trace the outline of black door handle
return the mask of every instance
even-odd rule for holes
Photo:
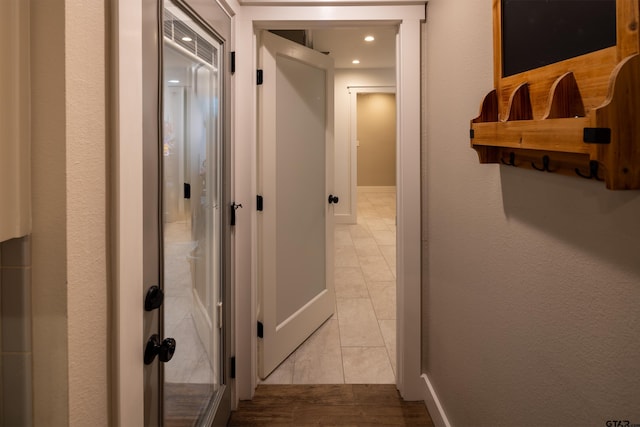
[[[164,297],[164,293],[158,286],[154,285],[149,288],[145,297],[144,306],[145,311],[151,311],[158,308],[162,305]]]
[[[331,204],[337,204],[339,202],[339,198],[330,194],[328,198],[328,203]]]
[[[144,362],[147,366],[152,363],[156,356],[158,356],[161,362],[167,362],[171,360],[176,350],[176,340],[172,338],[165,338],[161,343],[158,334],[153,334],[147,342],[144,354]]]

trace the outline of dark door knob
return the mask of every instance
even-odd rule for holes
[[[147,342],[144,354],[144,363],[147,365],[151,364],[157,355],[161,362],[167,362],[171,360],[176,350],[176,341],[172,338],[165,338],[161,343],[158,334],[153,334]]]
[[[175,352],[176,348],[176,340],[172,338],[165,338],[160,346],[160,350],[158,354],[158,357],[161,362],[167,362],[171,360]]]
[[[329,204],[337,204],[339,202],[339,198],[337,196],[329,195],[328,200]]]
[[[154,285],[149,288],[145,297],[144,307],[146,311],[151,311],[158,308],[162,305],[164,297],[164,293],[158,286]]]

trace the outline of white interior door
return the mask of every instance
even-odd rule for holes
[[[259,107],[258,190],[262,200],[262,211],[258,212],[259,268],[259,306],[258,310],[259,332],[258,348],[260,377],[264,378],[334,313],[335,303],[333,283],[333,204],[339,201],[331,194],[333,181],[333,60],[328,56],[265,31],[262,35],[259,60],[264,82],[258,86]]]

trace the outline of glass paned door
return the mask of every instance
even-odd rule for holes
[[[176,351],[170,363],[163,364],[163,401],[164,425],[210,425],[223,381],[222,368],[222,341],[221,324],[222,297],[221,248],[222,242],[221,199],[222,139],[220,109],[221,79],[219,68],[221,45],[212,34],[172,2],[165,0],[163,18],[163,74],[161,163],[162,169],[162,223],[163,255],[162,259],[163,287],[165,295],[163,325],[163,335],[176,339]]]

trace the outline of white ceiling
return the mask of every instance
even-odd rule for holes
[[[328,52],[334,60],[335,68],[349,68],[354,69],[363,68],[395,68],[395,60],[396,26],[376,26],[371,27],[314,29],[309,32],[314,49],[321,52]],[[165,49],[164,60],[166,65],[165,73],[172,74],[178,74],[194,62],[172,49]],[[374,36],[375,40],[371,42],[365,42],[364,37],[368,35]],[[183,75],[171,77],[181,80],[186,80]],[[351,64],[354,59],[360,60],[360,64]]]
[[[373,27],[315,29],[311,30],[311,38],[314,49],[323,52],[329,52],[330,56],[334,58],[335,68],[395,68],[395,60],[396,26],[377,26]],[[371,35],[376,39],[372,42],[364,42],[364,36]],[[360,64],[351,64],[354,59],[360,60]]]

